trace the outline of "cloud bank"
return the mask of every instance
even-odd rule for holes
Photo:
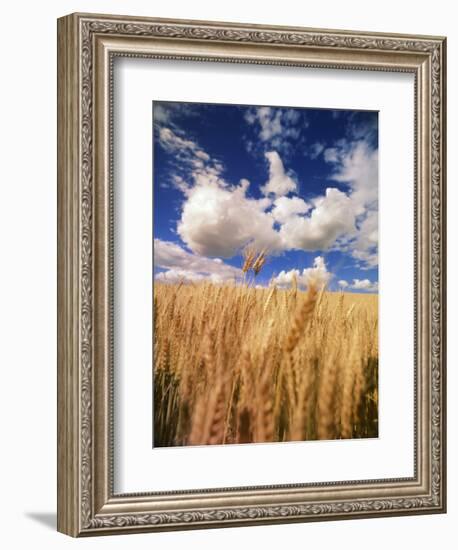
[[[182,247],[175,243],[158,239],[154,239],[154,267],[163,269],[165,270],[156,274],[155,279],[166,282],[198,282],[206,280],[216,283],[220,283],[234,280],[241,277],[242,273],[241,269],[225,264],[220,258],[206,258],[186,251]]]
[[[285,172],[283,163],[279,155],[276,151],[270,151],[265,153],[265,156],[269,163],[269,181],[260,189],[266,196],[272,194],[278,197],[280,197],[297,191],[297,183],[287,174]]]
[[[319,256],[314,259],[313,267],[305,268],[301,271],[297,269],[293,269],[289,271],[281,271],[277,277],[273,278],[271,282],[281,288],[287,288],[293,286],[295,280],[299,288],[306,288],[311,284],[313,284],[320,288],[327,285],[333,275],[328,270],[323,257]]]
[[[168,124],[168,118],[162,113],[156,125],[157,138],[160,146],[173,157],[173,168],[170,174],[171,182],[183,195],[180,218],[177,223],[176,232],[195,255],[222,258],[230,258],[238,254],[247,243],[268,250],[272,255],[292,250],[320,252],[339,250],[352,256],[360,268],[367,269],[378,265],[378,152],[371,145],[366,134],[353,130],[348,139],[341,139],[329,146],[321,142],[310,145],[308,156],[321,156],[330,167],[331,174],[323,194],[304,199],[298,193],[300,188],[307,190],[307,181],[299,182],[292,172],[286,169],[282,156],[285,150],[282,145],[298,138],[298,123],[303,128],[306,123],[304,115],[293,109],[276,109],[268,107],[249,108],[245,114],[246,122],[258,131],[258,141],[262,146],[268,170],[267,182],[258,188],[258,196],[250,190],[250,182],[244,178],[236,185],[225,180],[223,162],[213,157],[194,140],[187,137],[176,125]]]
[[[157,281],[169,283],[194,283],[209,281],[216,284],[241,281],[243,275],[242,270],[227,264],[218,258],[210,259],[187,251],[176,243],[159,239],[154,239],[154,263],[155,269],[162,269],[154,275]],[[313,262],[313,266],[302,270],[294,269],[287,271],[282,271],[269,282],[281,288],[287,288],[293,286],[295,280],[298,287],[302,289],[307,288],[310,284],[314,284],[321,288],[328,285],[333,275],[328,270],[323,257],[317,256]],[[256,288],[263,288],[259,284]]]
[[[345,280],[339,280],[338,283],[339,286],[342,290],[349,289],[367,292],[378,292],[378,282],[372,282],[368,279],[362,279],[364,280],[357,279],[353,279],[352,284]]]

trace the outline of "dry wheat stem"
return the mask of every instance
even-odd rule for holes
[[[312,286],[305,293],[298,289],[295,297],[290,290],[281,289],[272,284],[269,288],[261,289],[248,285],[197,283],[190,285],[181,281],[175,285],[155,282],[154,291],[154,438],[158,446],[240,443],[345,437],[373,437],[377,435],[377,410],[378,396],[377,377],[378,347],[377,296],[334,293]],[[260,253],[251,256],[249,271]]]

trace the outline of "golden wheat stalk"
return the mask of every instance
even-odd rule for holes
[[[269,307],[270,302],[271,302],[274,297],[276,293],[276,285],[274,284],[269,292],[269,293],[265,302],[263,310],[263,314],[265,315]]]
[[[285,349],[287,353],[291,353],[299,342],[301,337],[304,333],[306,327],[312,316],[316,303],[318,294],[316,285],[311,284],[308,289],[308,291],[293,320],[285,344]]]
[[[297,297],[298,286],[296,273],[294,272],[293,271],[292,280],[292,295],[295,301]]]
[[[355,372],[354,363],[354,357],[351,350],[350,353],[347,357],[347,361],[343,370],[342,395],[340,407],[340,429],[342,438],[349,438],[352,436],[353,426],[353,399],[354,377]]]
[[[192,445],[199,445],[203,444],[205,436],[206,418],[207,403],[205,398],[201,397],[197,402],[195,406],[193,415],[192,416],[190,433],[187,439],[187,444]]]
[[[296,441],[304,440],[306,425],[308,418],[308,411],[312,384],[311,367],[311,363],[309,360],[302,374],[297,393],[297,403],[295,408],[292,413],[292,417],[290,435],[291,440]]]
[[[243,253],[244,262],[241,269],[244,274],[246,274],[252,267],[255,261],[256,255],[256,251],[251,247],[246,247],[243,251],[242,255]]]
[[[333,355],[329,355],[323,362],[323,368],[320,374],[320,383],[318,395],[317,414],[318,418],[317,427],[317,431],[319,439],[333,439],[336,433],[334,422],[334,409],[333,404],[336,393],[337,386],[338,362],[338,358]]]
[[[256,423],[255,440],[258,442],[268,442],[274,440],[275,421],[273,413],[272,382],[271,373],[267,370],[262,374],[255,404],[256,417],[257,421]]]
[[[154,286],[154,428],[155,446],[193,445],[310,439],[330,439],[340,437],[377,437],[377,365],[378,353],[377,296],[330,293],[312,286],[304,293],[298,290],[295,301],[290,291],[279,290],[272,282],[268,289],[259,289],[246,285],[200,283],[176,285],[156,282]]]
[[[256,277],[258,275],[265,264],[267,260],[267,256],[265,250],[258,252],[257,256],[252,265],[252,269]]]
[[[220,383],[213,393],[214,399],[209,404],[209,409],[207,412],[209,419],[208,435],[203,442],[211,445],[222,444],[224,440],[224,432],[226,412],[226,399],[223,385]]]

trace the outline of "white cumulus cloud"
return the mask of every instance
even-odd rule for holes
[[[355,214],[352,202],[346,194],[335,188],[328,188],[325,195],[314,199],[314,207],[311,211],[309,216],[305,217],[296,216],[288,219],[281,228],[280,233],[282,237],[285,249],[320,250],[325,250],[333,246],[338,238],[355,230]]]
[[[279,196],[287,195],[288,193],[297,191],[297,184],[285,171],[283,163],[279,155],[276,151],[270,151],[265,153],[265,156],[269,164],[269,180],[260,190],[266,195],[273,194],[278,197]]]
[[[220,283],[226,281],[232,281],[242,276],[242,270],[227,264],[217,257],[213,259],[197,255],[187,251],[176,243],[155,238],[154,241],[154,264],[155,268],[161,268],[166,270],[156,274],[155,279],[167,282],[196,282],[205,280],[209,280],[216,283]]]
[[[273,229],[273,218],[265,210],[272,203],[267,199],[256,200],[246,196],[246,192],[249,182],[243,179],[239,186],[224,186],[217,182],[202,176],[198,184],[188,190],[187,197],[182,208],[182,215],[177,227],[178,234],[192,251],[198,254],[226,258],[236,255],[243,247],[249,243],[260,249],[277,250],[281,248],[281,240],[278,232]]]
[[[352,284],[345,280],[339,280],[338,285],[343,289],[349,288],[350,289],[368,292],[378,292],[378,282],[372,282],[368,279],[353,279]]]
[[[360,207],[361,212],[364,212],[367,207],[371,207],[378,201],[378,151],[371,149],[365,141],[358,141],[344,149],[339,156],[339,166],[337,171],[333,176],[333,180],[348,184],[351,189],[352,200]]]
[[[360,290],[374,292],[378,290],[378,283],[376,282],[372,282],[368,279],[364,279],[362,280],[358,279],[354,279],[352,285],[351,283],[351,288],[356,290]]]
[[[276,222],[282,224],[292,217],[298,214],[304,214],[310,210],[311,206],[302,199],[296,196],[290,197],[283,196],[276,198],[273,204],[274,206],[271,213]]]
[[[292,286],[295,278],[297,285],[301,288],[305,288],[312,284],[322,287],[328,284],[332,276],[332,274],[328,271],[323,257],[319,256],[314,259],[313,266],[309,268],[304,268],[302,272],[298,269],[294,269],[287,271],[281,271],[278,276],[272,279],[272,283],[281,288],[287,288]]]
[[[352,253],[353,257],[361,262],[364,267],[374,267],[378,265],[378,210],[373,209],[367,211],[360,222],[356,236],[352,244]]]
[[[223,176],[224,166],[200,147],[198,143],[188,137],[176,126],[158,126],[156,130],[160,145],[170,154],[171,168],[168,179],[183,195],[180,218],[177,223],[177,233],[189,249],[196,255],[225,258],[234,257],[247,243],[274,253],[290,250],[318,251],[339,250],[351,254],[363,269],[376,266],[378,262],[378,161],[377,152],[364,139],[340,140],[327,149],[322,143],[311,144],[309,155],[321,155],[332,167],[332,181],[340,183],[340,189],[330,184],[323,195],[303,199],[298,194],[298,183],[292,173],[287,170],[278,149],[264,151],[268,166],[268,179],[260,189],[265,198],[259,199],[249,195],[249,181],[243,178],[238,185],[229,184]],[[261,107],[248,110],[245,118],[249,124],[259,124],[260,139],[265,146],[272,144],[274,140],[288,134],[291,138],[297,125],[305,120],[295,109],[276,109]],[[308,182],[303,180],[300,186],[306,190]]]
[[[336,167],[332,179],[349,187],[348,195],[352,203],[352,209],[356,216],[355,222],[357,231],[348,236],[349,249],[354,258],[361,262],[361,266],[366,268],[378,265],[378,151],[371,148],[367,141],[361,140],[352,141],[340,140],[335,147],[326,149],[323,154],[325,160]]]

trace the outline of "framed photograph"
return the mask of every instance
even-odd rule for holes
[[[72,536],[81,536],[444,512],[446,508],[445,429],[445,38],[75,13],[58,19],[58,530]]]

